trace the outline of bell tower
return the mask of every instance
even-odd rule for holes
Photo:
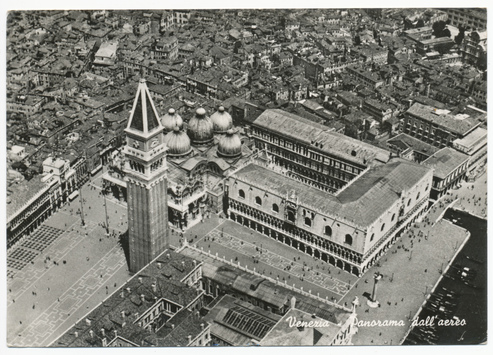
[[[124,149],[126,160],[124,170],[126,174],[125,178],[127,185],[127,204],[128,212],[130,272],[136,273],[165,250],[168,246],[168,221],[166,159],[166,147],[163,141],[163,128],[147,87],[145,79],[140,79],[136,95],[126,130],[126,145]]]

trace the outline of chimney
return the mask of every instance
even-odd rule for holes
[[[156,284],[154,283],[150,286],[152,287],[152,291],[155,293],[157,289]]]
[[[129,294],[131,292],[131,288],[129,287],[126,288],[126,289],[128,292]]]
[[[138,277],[138,280],[141,285],[143,282],[143,281],[142,277]]]
[[[171,324],[171,328],[174,329],[175,328],[174,324]]]
[[[115,328],[114,333],[115,337],[119,336],[118,335],[117,331]]]
[[[125,318],[125,311],[121,311],[121,315],[124,320]]]
[[[90,337],[93,338],[94,337],[94,333],[93,330],[89,330]]]
[[[197,265],[197,261],[195,260],[193,260],[193,264],[195,268]]]
[[[187,339],[188,337],[188,342],[191,343],[192,337],[193,336],[189,335],[188,335]]]
[[[204,323],[201,323],[200,325],[201,327],[202,332],[203,331],[205,327]]]
[[[146,295],[142,294],[140,296],[142,302],[145,302],[145,296]]]
[[[162,268],[162,263],[161,262],[157,262],[157,266],[159,270],[160,269]]]
[[[101,333],[104,338],[105,334],[105,329],[103,328],[102,327],[101,332]]]
[[[124,298],[124,290],[122,290],[120,296],[121,294],[121,298]]]
[[[91,324],[91,320],[87,318],[86,319],[86,323],[89,327]]]
[[[78,334],[77,330],[76,332],[74,332],[75,337],[77,338],[79,334]]]
[[[167,259],[170,259],[170,254],[165,255],[167,256]]]
[[[102,346],[105,347],[107,346],[107,340],[104,336],[104,338],[102,338]]]
[[[183,267],[185,267],[185,262],[183,261],[181,262]]]

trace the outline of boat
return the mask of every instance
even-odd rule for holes
[[[449,289],[445,287],[441,287],[443,288],[441,289],[449,294],[453,295],[457,295],[459,294],[455,291]]]
[[[484,289],[484,287],[479,285],[474,284],[466,280],[466,281],[463,282],[465,285],[475,289]]]

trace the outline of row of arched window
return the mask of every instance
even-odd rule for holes
[[[324,235],[331,237],[333,233],[332,228],[328,225],[324,227]],[[352,235],[346,234],[344,242],[349,245],[352,245],[353,241]],[[310,227],[312,226],[312,219],[309,217],[305,217],[304,222],[305,226]],[[295,223],[295,218],[294,213],[288,211],[288,220]],[[272,203],[272,211],[279,214],[279,207],[276,203]],[[243,199],[244,199],[246,195],[244,190],[240,189],[238,192],[238,196]],[[262,200],[259,196],[255,196],[255,203],[260,206],[262,206]],[[382,231],[385,226],[385,224],[382,225]],[[391,218],[395,219],[395,215]]]

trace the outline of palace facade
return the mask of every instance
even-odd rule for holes
[[[428,167],[398,158],[390,160],[390,153],[345,136],[328,131],[326,127],[279,110],[267,110],[251,125],[255,144],[266,152],[267,160],[244,166],[226,179],[227,213],[230,219],[349,272],[359,276],[375,263],[399,237],[402,231],[419,218],[426,210],[432,185],[433,171]]]

